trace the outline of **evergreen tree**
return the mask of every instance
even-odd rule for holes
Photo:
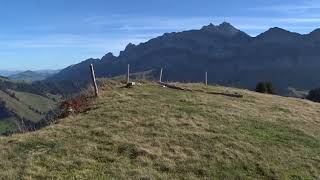
[[[275,94],[276,94],[272,84],[271,82],[259,82],[256,87],[255,91],[260,93]]]
[[[306,98],[309,100],[316,102],[320,102],[320,88],[315,89],[311,90]]]

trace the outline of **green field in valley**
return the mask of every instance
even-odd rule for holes
[[[4,91],[0,91],[0,99],[6,103],[6,110],[11,112],[15,114],[16,116],[7,117],[7,118],[0,119],[0,134],[1,134],[7,131],[5,130],[9,130],[16,131],[18,128],[16,123],[20,121],[15,117],[19,117],[27,119],[33,122],[37,122],[43,118],[44,118],[47,112],[55,107],[57,103],[54,101],[48,98],[38,95],[30,93],[10,90],[8,90],[9,92],[14,94],[16,96],[14,97],[10,96],[9,94]]]

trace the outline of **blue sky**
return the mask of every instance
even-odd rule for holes
[[[228,21],[238,28],[254,36],[270,28],[276,26],[300,33],[308,33],[313,30],[320,27],[320,0],[223,0],[159,0],[155,1],[149,0],[23,0],[0,0],[0,69],[18,70],[59,69],[91,57],[99,58],[108,52],[112,52],[116,55],[130,42],[137,44],[167,32],[179,31],[191,29],[198,29],[210,23],[219,24],[224,21]]]

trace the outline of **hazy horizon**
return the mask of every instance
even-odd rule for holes
[[[272,27],[278,27],[302,34],[306,34],[320,27],[320,14],[316,11],[320,10],[320,2],[307,0],[299,1],[257,1],[253,2],[248,0],[239,2],[235,2],[228,0],[222,2],[205,0],[201,2],[192,0],[187,2],[183,1],[176,1],[172,2],[167,0],[149,3],[149,1],[143,0],[138,2],[93,0],[89,2],[71,0],[66,2],[61,0],[46,2],[34,0],[22,2],[16,0],[8,2],[0,2],[0,19],[4,26],[0,30],[0,70],[22,70],[61,69],[89,58],[100,58],[109,51],[117,55],[129,43],[137,44],[166,33],[192,29],[199,29],[203,26],[211,23],[218,24],[225,21],[229,22],[237,28],[254,37]]]

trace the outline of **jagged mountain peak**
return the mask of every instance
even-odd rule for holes
[[[115,55],[114,57],[113,53],[110,52],[108,53],[107,54],[103,56],[101,60],[113,58],[115,58]]]
[[[221,29],[235,30],[240,31],[237,29],[231,24],[227,22],[224,22],[219,25],[217,27]]]
[[[122,51],[120,52],[120,56],[124,56],[125,54],[129,53],[137,47],[135,44],[131,43],[130,43],[125,47],[124,51]]]
[[[128,50],[133,48],[137,46],[136,45],[132,43],[130,43],[126,46],[125,50]]]
[[[209,25],[205,26],[202,27],[201,30],[202,31],[214,33],[217,33],[224,36],[229,36],[231,37],[239,33],[245,34],[244,33],[240,31],[240,30],[236,28],[231,24],[227,22],[224,22],[218,25],[215,25],[211,23]]]
[[[217,28],[214,24],[210,23],[209,25],[205,26],[202,27],[202,31],[203,30],[216,29]]]
[[[218,29],[223,32],[233,35],[236,34],[240,32],[240,30],[234,27],[234,26],[227,22],[224,22],[218,26]]]
[[[231,24],[227,22],[224,22],[218,25],[214,25],[213,23],[208,24],[210,25],[204,26],[203,25],[202,30],[218,30],[216,29],[225,30],[235,30],[240,31],[237,29]]]

